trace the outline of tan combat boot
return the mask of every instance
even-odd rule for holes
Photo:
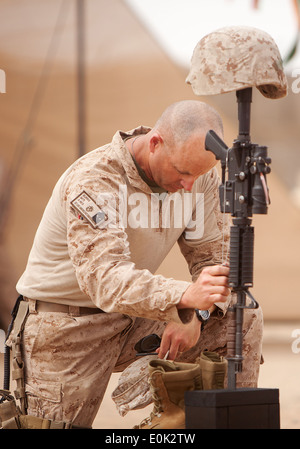
[[[227,360],[215,352],[211,352],[206,350],[201,353],[200,358],[196,360],[200,364],[202,376],[203,390],[215,389],[224,389],[224,384],[225,378],[227,371]]]
[[[149,382],[154,405],[153,409],[149,417],[143,420],[139,425],[134,427],[136,429],[185,429],[184,395],[185,391],[197,390],[202,389],[201,370],[199,364],[173,362],[159,359],[156,359],[149,362]]]

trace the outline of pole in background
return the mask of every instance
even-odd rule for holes
[[[78,149],[78,157],[85,155],[86,138],[85,134],[86,126],[86,113],[85,108],[86,104],[85,97],[86,97],[85,92],[85,0],[76,0],[77,29],[77,96],[78,112],[77,121]]]

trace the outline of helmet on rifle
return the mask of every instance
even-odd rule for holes
[[[256,86],[265,97],[275,99],[283,97],[287,94],[287,81],[284,72],[280,52],[273,38],[267,33],[256,28],[248,27],[232,26],[219,29],[203,37],[195,47],[191,61],[191,69],[186,81],[192,88],[196,95],[212,95],[229,92],[246,88]]]

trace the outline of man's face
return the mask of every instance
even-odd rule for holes
[[[170,192],[175,192],[180,189],[191,190],[195,180],[201,175],[206,173],[217,164],[214,154],[204,149],[204,144],[205,136],[191,138],[183,145],[175,149],[171,148],[167,148],[164,142],[158,144],[154,152],[150,154],[149,165],[153,179],[161,187]]]

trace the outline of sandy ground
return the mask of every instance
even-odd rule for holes
[[[263,350],[265,362],[261,367],[259,387],[268,388],[278,388],[280,396],[280,425],[281,429],[300,429],[300,393],[299,389],[300,369],[300,323],[290,323],[281,324],[275,323],[266,323],[265,328]],[[111,398],[111,394],[117,384],[119,374],[113,374],[101,406],[94,422],[93,429],[130,429],[148,415],[152,408],[151,404],[144,409],[130,412],[124,417],[120,416]],[[3,383],[3,353],[0,353],[0,372],[1,387]]]

